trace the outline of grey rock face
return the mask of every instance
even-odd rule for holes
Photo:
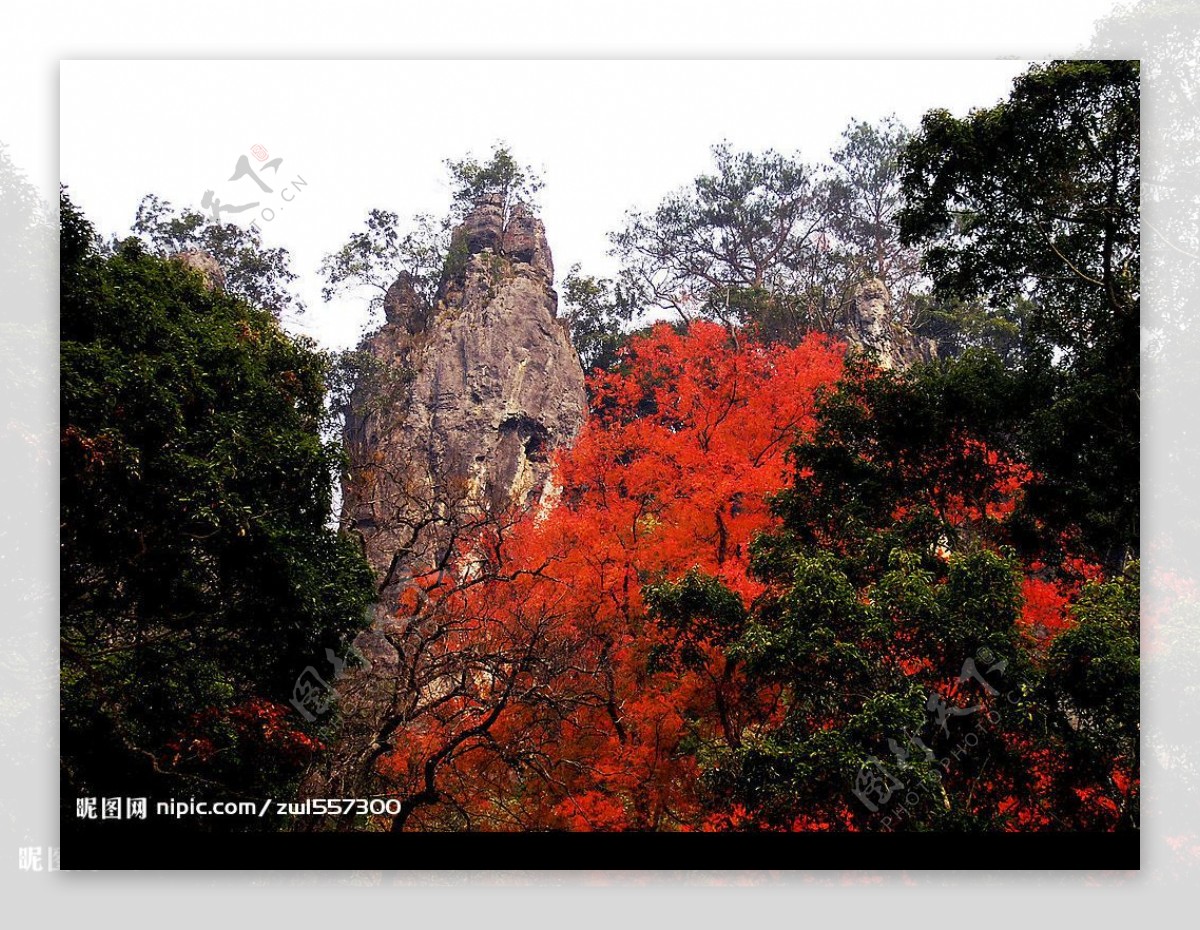
[[[434,308],[423,314],[410,282],[401,277],[384,300],[387,323],[361,346],[368,366],[352,396],[345,432],[350,464],[343,486],[343,516],[361,537],[369,561],[383,579],[398,568],[421,572],[436,566],[453,536],[462,527],[512,507],[535,507],[548,491],[552,450],[571,443],[583,422],[586,406],[582,368],[565,329],[557,319],[557,296],[551,286],[552,262],[541,222],[523,207],[514,208],[506,224],[498,201],[485,200],[466,217],[454,240],[466,244],[466,258],[452,259]]]
[[[890,295],[883,281],[873,278],[860,285],[849,312],[844,335],[851,345],[872,352],[881,366],[888,369],[900,369],[936,357],[936,344],[933,340],[919,337],[893,319]]]
[[[533,268],[542,272],[551,281],[554,273],[551,253],[546,240],[543,224],[523,205],[519,204],[513,208],[511,217],[503,235],[502,244],[502,252],[514,261],[527,263]]]
[[[456,232],[456,238],[460,236],[464,239],[467,251],[472,254],[488,249],[498,251],[500,247],[505,227],[502,199],[497,195],[491,195],[479,201],[474,208],[464,219],[463,223]]]

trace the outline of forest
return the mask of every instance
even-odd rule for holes
[[[445,215],[403,218],[378,208],[321,263],[326,299],[348,294],[369,304],[373,321],[359,349],[335,354],[285,328],[301,307],[289,254],[244,227],[147,195],[124,239],[98,231],[64,188],[61,203],[61,654],[63,818],[75,818],[77,798],[107,795],[310,801],[305,814],[178,819],[178,828],[203,831],[1130,831],[1139,829],[1139,324],[1139,70],[1136,61],[1059,61],[1031,66],[1001,103],[960,116],[933,109],[911,130],[894,119],[851,123],[825,162],[716,143],[710,168],[609,234],[619,274],[598,277],[575,265],[556,282],[536,215],[541,178],[499,142],[488,157],[446,160],[452,198]],[[488,346],[471,313],[498,313],[521,294],[546,312],[544,357],[578,359],[577,371],[545,373],[547,417],[502,412],[484,463],[470,464],[471,416],[430,395],[432,437],[405,427],[437,359],[437,391],[459,376],[437,339]],[[328,799],[376,799],[365,809]],[[520,391],[540,376],[522,366]]]

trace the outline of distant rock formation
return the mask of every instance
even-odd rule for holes
[[[386,323],[360,346],[365,367],[350,401],[344,432],[350,463],[343,485],[344,522],[361,537],[368,560],[384,580],[399,567],[420,573],[437,565],[458,525],[510,507],[536,506],[548,490],[552,451],[573,441],[586,413],[583,371],[564,324],[557,319],[557,296],[552,287],[553,264],[542,223],[525,206],[515,205],[507,216],[499,198],[485,198],[468,214],[453,235],[447,266],[433,306],[425,307],[408,277],[402,274],[388,290],[383,303]]]
[[[197,249],[175,252],[171,258],[188,268],[198,272],[201,276],[207,289],[212,290],[226,288],[226,278],[225,274],[216,258],[209,252]]]
[[[919,362],[932,360],[937,354],[935,340],[919,337],[907,327],[894,320],[890,295],[884,282],[875,277],[863,282],[857,290],[848,311],[843,335],[851,345],[873,353],[881,367],[889,369],[903,369]]]

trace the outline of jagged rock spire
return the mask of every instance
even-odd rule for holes
[[[547,280],[552,280],[554,273],[552,257],[546,238],[543,224],[530,210],[525,204],[517,204],[513,208],[502,238],[501,253],[514,262],[526,263],[546,276]]]
[[[436,560],[456,513],[467,519],[513,507],[534,506],[548,490],[552,449],[570,443],[582,424],[586,407],[582,369],[564,326],[557,319],[557,296],[552,287],[553,263],[542,222],[522,203],[512,207],[506,220],[501,199],[488,195],[474,206],[453,234],[451,256],[433,307],[423,311],[410,278],[401,274],[384,299],[385,325],[361,346],[374,362],[353,394],[345,428],[350,465],[344,485],[344,519],[362,538],[368,560],[383,575],[398,557],[415,571]]]

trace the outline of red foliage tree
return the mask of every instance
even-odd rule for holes
[[[536,652],[556,654],[555,672],[529,701],[530,670],[501,711],[489,719],[486,739],[470,735],[478,750],[440,756],[436,793],[481,824],[501,828],[674,829],[695,825],[701,816],[696,797],[698,740],[736,737],[746,691],[715,642],[696,641],[686,664],[661,661],[678,643],[649,619],[641,592],[648,583],[679,578],[695,567],[717,577],[748,604],[761,588],[749,575],[749,542],[772,521],[766,497],[785,482],[787,449],[813,422],[817,391],[837,380],[842,368],[842,348],[816,335],[796,347],[765,346],[703,321],[682,332],[664,325],[630,342],[616,370],[594,375],[592,414],[574,447],[557,458],[557,499],[517,525],[493,555],[509,581],[461,586],[439,604],[447,614],[487,612],[503,630],[520,614],[555,618],[539,628]],[[396,783],[419,783],[428,762],[473,725],[474,717],[458,717],[447,728],[429,725],[381,763],[381,769]],[[419,824],[432,826],[447,807],[430,804]]]
[[[526,829],[615,830],[755,829],[763,823],[753,809],[712,810],[699,788],[706,748],[721,744],[736,752],[745,734],[778,726],[786,709],[785,685],[750,676],[725,650],[738,631],[717,612],[680,625],[652,617],[649,588],[668,582],[718,590],[736,603],[727,613],[743,616],[768,585],[750,572],[750,544],[757,534],[780,528],[768,498],[795,479],[797,465],[787,452],[817,429],[818,400],[844,373],[842,346],[814,335],[796,347],[766,346],[715,324],[696,322],[683,331],[664,325],[630,341],[615,369],[593,374],[591,415],[574,447],[557,455],[552,493],[534,510],[486,522],[460,542],[446,569],[409,604],[399,602],[395,643],[411,679],[376,738],[370,766],[405,806],[391,829]],[[904,473],[891,485],[905,490],[880,510],[880,520],[903,523],[925,509],[956,537],[991,545],[1033,476],[1021,463],[969,436],[953,435],[947,452],[877,464]],[[1033,562],[1026,571],[1020,629],[1039,653],[1072,624],[1070,607],[1095,568],[1079,563],[1049,571]],[[901,640],[894,647],[904,675],[931,681],[940,673],[917,641]],[[789,821],[792,829],[840,829],[853,820],[850,798],[839,809],[817,810]],[[1030,745],[1030,780],[1047,768]],[[1019,790],[1000,779],[986,791],[989,797]],[[815,525],[815,544],[837,527]]]

